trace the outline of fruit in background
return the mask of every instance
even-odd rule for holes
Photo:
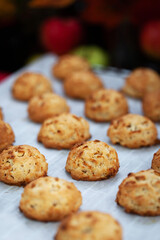
[[[92,23],[93,24],[103,24],[101,25],[108,27],[106,28],[112,29],[116,27],[126,18],[125,14],[128,13],[130,4],[130,1],[112,0],[85,0],[86,4],[86,5],[84,9],[81,14],[81,18],[88,22]]]
[[[140,44],[143,51],[150,56],[154,58],[156,58],[160,59],[160,20],[156,21],[152,21],[147,23],[142,29],[140,35]]]
[[[11,74],[10,73],[4,72],[0,72],[0,82],[4,81],[6,77],[7,77]]]
[[[83,30],[82,26],[78,20],[73,18],[67,19],[56,18],[53,18],[46,20],[43,24],[41,28],[40,35],[41,41],[46,50],[50,51],[57,54],[64,54],[66,53],[78,45],[81,41],[83,37]]]
[[[92,67],[104,67],[108,65],[109,65],[109,57],[107,53],[101,48],[97,46],[81,46],[77,48],[73,51],[73,54],[80,56],[86,59],[90,63]]]
[[[141,0],[137,0],[135,1],[128,1],[130,5],[130,8],[128,12],[129,12],[130,16],[130,21],[134,24],[139,25],[137,26],[142,26],[147,22],[154,19],[159,19],[160,13],[160,1],[158,0]]]
[[[62,8],[67,6],[73,3],[76,0],[57,0],[59,1],[55,0],[32,0],[29,2],[29,6],[32,7],[55,7],[59,8],[63,7]]]
[[[38,53],[36,54],[35,54],[31,56],[27,59],[26,64],[28,64],[32,63],[37,60],[43,56],[44,55]]]

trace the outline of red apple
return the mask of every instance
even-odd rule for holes
[[[57,54],[63,54],[69,51],[75,47],[81,42],[83,35],[83,31],[82,26],[78,20],[74,19],[51,18],[51,19],[46,20],[43,24],[41,28],[40,35],[41,41],[46,50],[50,51]]]
[[[160,20],[156,21],[153,21],[149,22],[145,25],[141,31],[140,36],[140,44],[143,51],[149,55],[155,58],[160,58]]]
[[[0,72],[0,82],[4,81],[6,77],[7,77],[11,74],[4,72]]]

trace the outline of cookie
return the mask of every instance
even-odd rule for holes
[[[3,120],[3,117],[2,108],[0,108],[0,120]]]
[[[81,212],[74,214],[73,214],[62,221],[59,227],[56,235],[54,239],[57,240],[110,240],[122,240],[122,229],[120,225],[111,215],[104,213],[96,211],[83,211],[85,212]]]
[[[131,148],[137,148],[145,146],[150,146],[155,144],[157,140],[157,130],[155,124],[149,119],[143,116],[142,116],[135,114],[127,114],[117,119],[113,120],[108,130],[107,134],[113,144],[119,144],[126,147]]]
[[[67,96],[72,97],[70,98],[84,99],[88,98],[88,96],[96,90],[103,88],[103,85],[101,79],[92,72],[90,71],[79,71],[71,73],[70,73],[64,82],[64,90]]]
[[[146,93],[143,99],[143,103],[142,104],[144,115],[151,119],[151,120],[156,122],[160,122],[160,90],[156,91],[150,93]]]
[[[144,94],[147,92],[154,92],[155,90],[160,89],[160,78],[157,72],[151,69],[147,68],[138,68],[131,72],[131,73],[126,79],[125,85],[122,90],[123,90],[123,92],[132,97],[137,98],[143,98]]]
[[[14,140],[15,140],[15,136],[11,126],[7,123],[1,120],[0,121],[0,152],[7,147],[13,144]]]
[[[66,164],[66,171],[70,173],[73,179],[79,180],[83,180],[92,181],[106,179],[115,176],[118,171],[119,167],[119,162],[117,153],[114,148],[103,142],[98,140],[93,140],[95,141],[90,141],[83,143],[75,145],[71,150],[68,156]]]
[[[152,167],[151,165],[152,169],[153,169],[159,172],[160,172],[160,148],[154,155],[152,161]]]
[[[26,217],[40,221],[58,221],[62,219],[68,215],[78,210],[82,202],[82,198],[81,194],[78,190],[73,183],[66,181],[62,179],[51,177],[42,177],[28,184],[25,188],[21,198],[20,205],[20,209]]]
[[[118,191],[116,200],[118,204],[124,208],[126,212],[131,213],[133,213],[144,216],[153,216],[160,215],[160,173],[157,172],[151,169],[150,170],[142,171],[135,173],[130,173],[127,178],[125,178],[119,187],[119,191]]]
[[[105,122],[110,121],[124,115],[128,113],[128,106],[127,101],[123,95],[117,91],[110,89],[101,89],[92,93],[87,99],[85,103],[85,113],[86,117],[98,122]]]
[[[34,97],[29,101],[28,110],[29,117],[32,121],[41,123],[48,118],[55,116],[64,112],[69,112],[70,110],[70,109],[65,99],[55,94],[51,93],[46,93],[40,96],[36,96]]]
[[[12,94],[15,99],[23,101],[27,101],[31,99],[34,96],[40,95],[47,92],[52,92],[52,87],[51,83],[46,77],[41,74],[29,72],[25,72],[27,73],[24,73],[17,78],[12,87]]]
[[[87,121],[81,117],[76,117],[78,116],[68,113],[64,113],[59,115],[52,118],[50,118],[44,121],[40,130],[38,137],[38,141],[43,143],[45,147],[50,148],[62,149],[63,148],[69,149],[74,145],[90,138],[89,127],[89,125]]]
[[[54,64],[52,70],[53,76],[60,80],[64,80],[71,72],[80,71],[84,71],[90,69],[90,66],[88,62],[84,59],[78,56],[72,55],[63,55],[63,56],[59,58],[56,64]]]
[[[43,155],[35,148],[31,146],[27,145],[20,145],[18,146],[13,146],[9,147],[3,151],[0,155],[0,181],[12,185],[19,185],[17,186],[25,185],[30,182],[40,177],[45,176],[47,175],[48,165],[45,159],[44,155]]]

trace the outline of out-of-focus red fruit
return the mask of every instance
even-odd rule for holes
[[[4,72],[0,72],[0,82],[4,81],[6,77],[7,77],[11,74]]]
[[[160,1],[158,0],[135,0],[133,1],[127,1],[129,2],[131,7],[130,8],[130,21],[134,24],[139,25],[137,26],[142,26],[147,22],[154,19],[155,20],[159,19],[160,15]]]
[[[45,48],[47,50],[57,54],[62,54],[66,53],[78,45],[81,41],[83,37],[83,31],[82,26],[78,20],[74,19],[51,18],[51,19],[45,21],[41,27],[40,36],[42,44]]]
[[[140,44],[143,51],[150,56],[154,58],[156,58],[160,59],[160,20],[156,21],[153,21],[149,22],[145,25],[141,31],[140,36]]]
[[[57,0],[59,1],[55,0],[57,1],[53,0],[44,0],[46,1],[38,0],[30,0],[32,1],[28,1],[30,2],[28,3],[30,7],[54,7],[59,8],[63,7],[62,8],[67,6],[73,3],[76,0]]]

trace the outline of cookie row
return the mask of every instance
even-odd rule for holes
[[[115,149],[107,144],[103,142],[98,140],[94,140],[75,145],[70,151],[68,155],[65,167],[66,171],[70,173],[73,179],[87,181],[93,181],[98,180],[107,179],[116,175],[119,169],[119,161],[117,153]],[[8,184],[22,186],[20,185],[25,185],[36,179],[47,175],[48,165],[44,156],[35,148],[28,145],[20,145],[18,146],[11,146],[3,150],[0,156],[0,180]],[[160,172],[160,149],[154,155],[152,162],[152,167],[155,171]]]
[[[46,148],[67,149],[72,148],[75,144],[83,142],[91,137],[89,129],[89,124],[84,118],[68,113],[63,113],[48,119],[44,121],[40,129],[38,136],[38,141],[43,143]],[[157,139],[157,130],[155,125],[152,121],[145,117],[139,115],[133,114],[128,114],[114,120],[110,125],[108,129],[107,133],[110,139],[113,144],[119,144],[125,147],[132,148],[139,148],[145,146],[150,146],[160,142]],[[15,138],[14,133],[10,125],[1,120],[0,123],[0,131],[1,135],[0,144],[0,151],[11,145],[14,141]]]
[[[83,67],[86,66],[86,61],[78,57],[70,55],[66,55],[61,57],[58,61],[53,67],[53,72],[54,76],[58,79],[62,79],[61,74],[63,75],[64,85],[64,91],[69,97],[83,99],[87,99],[92,94],[93,94],[90,98],[85,105],[85,110],[86,116],[96,121],[110,121],[115,118],[120,116],[128,111],[128,106],[126,100],[123,95],[117,92],[109,90],[100,90],[104,88],[102,81],[91,71],[89,67]],[[126,79],[125,85],[122,90],[126,94],[133,97],[138,97],[143,98],[143,111],[146,116],[150,118],[154,121],[160,121],[160,106],[159,102],[160,92],[160,78],[158,74],[154,71],[150,69],[146,68],[138,68],[132,72]],[[40,74],[32,73],[25,73],[18,77],[18,78],[13,85],[12,90],[13,97],[19,100],[28,100],[32,97],[36,95],[41,95],[44,93],[53,91],[51,84],[45,77]],[[114,109],[110,108],[112,103]],[[116,111],[118,115],[114,115]]]

